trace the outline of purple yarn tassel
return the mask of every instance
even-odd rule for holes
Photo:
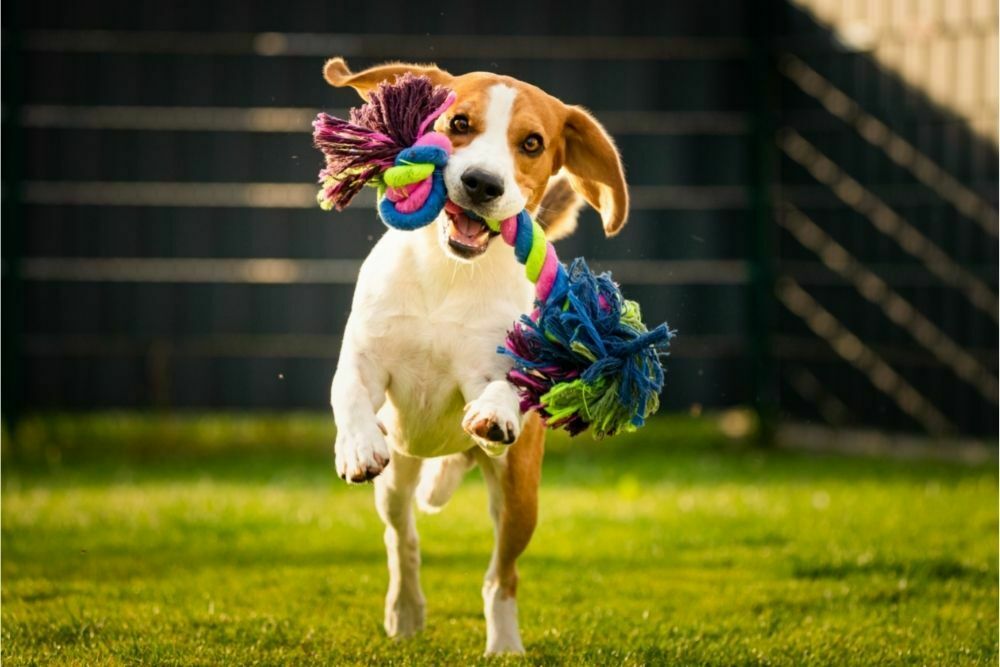
[[[406,73],[396,78],[395,83],[384,82],[370,93],[366,104],[351,110],[349,122],[321,112],[314,122],[314,144],[326,157],[326,166],[319,174],[319,181],[323,186],[323,198],[338,210],[343,210],[363,187],[393,165],[399,152],[413,145],[425,129],[424,121],[441,109],[450,94],[446,88],[437,87],[426,77]]]

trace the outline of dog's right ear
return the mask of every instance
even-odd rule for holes
[[[351,86],[365,99],[369,99],[367,94],[384,81],[390,81],[407,72],[417,75],[427,76],[435,85],[448,85],[453,78],[450,74],[434,65],[426,65],[403,63],[389,63],[375,66],[357,73],[352,73],[343,58],[335,57],[326,62],[324,68],[324,77],[329,84],[335,87]]]

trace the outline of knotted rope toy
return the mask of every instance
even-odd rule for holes
[[[503,346],[496,350],[514,360],[507,379],[519,389],[522,411],[534,409],[539,412],[548,427],[564,429],[574,435],[591,428],[596,438],[637,429],[657,409],[665,374],[659,357],[666,353],[673,333],[664,323],[649,331],[642,321],[638,304],[625,299],[607,272],[596,276],[581,257],[574,260],[568,268],[561,263],[539,224],[525,211],[502,221],[485,220],[448,200],[442,172],[453,149],[447,135],[431,130],[434,121],[455,102],[455,93],[434,85],[425,77],[405,74],[371,92],[367,103],[351,110],[349,122],[321,112],[314,122],[314,144],[325,155],[326,165],[319,175],[320,189],[317,199],[323,210],[344,209],[365,184],[377,187],[379,217],[392,229],[415,230],[433,222],[445,207],[483,222],[513,248],[517,261],[524,265],[527,278],[535,285],[535,310],[514,323]]]

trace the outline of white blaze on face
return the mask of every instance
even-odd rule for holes
[[[495,84],[487,92],[487,106],[485,116],[485,126],[472,142],[456,151],[446,166],[444,176],[449,197],[458,205],[492,219],[503,219],[517,214],[524,208],[527,202],[519,187],[515,177],[515,166],[508,135],[513,106],[518,91],[504,84]],[[496,199],[479,206],[474,206],[465,198],[461,175],[470,168],[481,169],[497,176],[504,183],[504,194]]]

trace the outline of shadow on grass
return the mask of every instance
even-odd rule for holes
[[[833,579],[840,580],[855,576],[885,576],[936,581],[964,580],[984,585],[995,583],[996,573],[966,564],[952,557],[943,557],[897,561],[881,559],[864,559],[849,561],[844,561],[797,563],[793,568],[793,576],[805,579]]]

